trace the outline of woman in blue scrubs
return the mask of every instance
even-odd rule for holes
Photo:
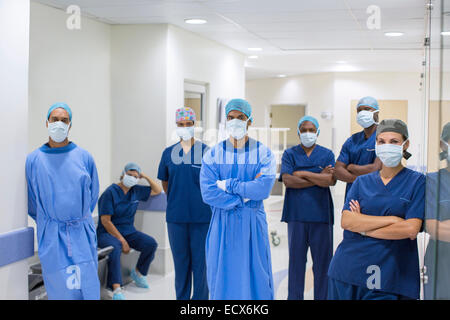
[[[357,105],[357,121],[360,126],[363,127],[363,131],[354,134],[348,138],[342,147],[339,157],[336,161],[335,172],[335,176],[337,179],[347,183],[345,195],[347,194],[352,184],[358,176],[370,173],[380,169],[381,165],[380,160],[376,158],[375,149],[375,136],[379,115],[379,106],[376,99],[368,96],[360,99]]]
[[[333,250],[333,233],[334,211],[333,202],[329,186],[335,185],[334,171],[335,159],[331,150],[316,144],[316,141],[320,131],[318,122],[314,117],[306,116],[299,120],[297,128],[301,143],[285,151],[283,155],[280,176],[280,181],[284,182],[286,188],[282,219],[280,220],[288,223],[289,258],[288,300],[303,300],[307,252],[310,247],[313,261],[314,285],[314,300],[325,300],[327,296],[328,277],[327,273]]]
[[[157,195],[162,191],[160,186],[142,172],[139,166],[134,163],[128,163],[125,167],[119,183],[113,184],[104,191],[100,198],[98,203],[99,221],[97,229],[98,246],[102,248],[109,246],[113,246],[114,250],[110,253],[108,263],[108,287],[113,290],[113,300],[124,300],[125,298],[121,291],[122,279],[120,260],[121,252],[127,254],[131,248],[141,252],[135,269],[131,270],[131,277],[139,287],[148,288],[146,277],[157,247],[157,243],[154,238],[146,234],[136,230],[134,226],[134,218],[138,207],[139,201],[147,201],[150,195]],[[146,186],[138,185],[138,180],[144,178],[151,186]]]
[[[426,232],[430,235],[430,239],[426,248],[425,259],[425,276],[427,276],[427,280],[424,284],[424,299],[450,299],[450,274],[449,270],[450,260],[450,161],[450,123],[447,123],[443,128],[440,141],[441,150],[440,159],[446,161],[446,166],[438,171],[430,173],[427,176],[425,227]]]
[[[382,169],[357,178],[348,192],[342,214],[341,224],[344,231],[344,238],[338,247],[331,262],[328,274],[329,278],[328,298],[334,300],[384,300],[419,299],[420,284],[418,250],[416,237],[421,230],[425,207],[425,175],[404,167],[401,162],[402,157],[408,158],[412,156],[406,151],[409,145],[407,125],[399,119],[388,119],[380,122],[376,132],[376,154],[382,162]]]
[[[194,126],[196,119],[194,111],[190,108],[181,108],[176,110],[177,135],[180,137],[180,141],[164,150],[158,170],[158,179],[162,180],[162,184],[167,197],[166,217],[169,240],[172,252],[175,270],[175,288],[177,300],[207,300],[209,295],[206,277],[205,242],[211,216],[211,208],[203,202],[200,190],[199,177],[202,158],[207,149],[206,145],[194,139]]]

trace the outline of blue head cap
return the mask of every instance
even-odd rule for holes
[[[315,126],[317,130],[317,135],[319,135],[320,131],[319,127],[319,123],[318,123],[317,119],[311,116],[304,116],[298,121],[297,130],[298,134],[300,134],[299,128],[303,122],[308,121],[312,122]]]
[[[48,120],[52,111],[58,108],[62,108],[68,112],[70,121],[72,121],[72,112],[69,106],[65,103],[63,103],[59,102],[52,105],[48,111],[47,116],[47,120]]]
[[[132,170],[137,171],[140,175],[141,171],[141,168],[135,163],[131,162],[127,164],[124,169],[124,172],[126,172],[130,170]]]
[[[357,105],[357,108],[361,106],[367,106],[373,108],[377,110],[379,110],[379,108],[378,101],[374,98],[370,96],[367,96],[360,99]]]
[[[245,100],[241,99],[232,99],[232,100],[228,102],[225,108],[226,115],[228,115],[230,111],[236,110],[241,112],[245,114],[249,119],[251,122],[253,119],[251,115],[252,111],[251,105]]]

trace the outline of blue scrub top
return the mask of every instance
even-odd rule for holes
[[[103,193],[100,198],[98,203],[99,221],[97,229],[97,233],[105,233],[107,232],[100,220],[100,216],[105,215],[111,215],[111,220],[114,225],[123,236],[125,236],[135,232],[136,230],[134,226],[134,218],[138,207],[139,201],[147,201],[151,192],[151,187],[147,186],[135,185],[125,194],[118,184],[111,184]]]
[[[418,300],[420,289],[419,262],[417,240],[404,239],[400,240],[389,240],[377,239],[361,235],[344,229],[344,237],[337,249],[330,265],[328,275],[332,278],[347,283],[366,287],[369,278],[374,273],[367,270],[371,266],[378,266],[380,271],[380,291],[401,295]],[[349,204],[350,200],[357,200],[360,204],[362,213],[367,215],[380,216],[389,216],[394,215],[406,219],[416,218],[424,220],[425,204],[425,175],[404,167],[386,186],[381,180],[379,171],[360,176],[356,179],[347,196],[343,210],[350,210]]]
[[[158,172],[158,179],[164,181],[168,181],[167,206],[166,213],[166,221],[170,223],[209,223],[212,215],[210,206],[204,203],[201,195],[199,179],[200,171],[202,164],[202,156],[206,153],[208,146],[196,140],[189,152],[185,154],[179,142],[165,149],[162,155]]]
[[[376,158],[375,148],[376,140],[376,130],[367,140],[365,137],[364,131],[361,131],[352,135],[351,137],[347,139],[342,148],[339,156],[337,160],[347,165],[351,164],[362,165],[372,164]],[[347,183],[346,188],[346,195],[349,190],[353,183]]]
[[[312,186],[307,188],[297,189],[287,187],[285,197],[282,217],[281,221],[288,222],[294,221],[309,222],[316,222],[334,224],[334,209],[330,189],[329,187]],[[309,158],[300,144],[285,151],[282,158],[281,170],[279,180],[282,181],[282,174],[291,174],[296,171],[308,171],[316,173],[320,173],[323,169],[329,165],[335,166],[335,159],[332,151],[317,144],[309,156]]]

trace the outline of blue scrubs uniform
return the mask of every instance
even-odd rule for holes
[[[37,223],[38,253],[42,267],[44,282],[49,299],[83,299],[96,300],[100,298],[100,285],[98,277],[98,268],[97,245],[94,222],[91,215],[96,205],[99,189],[99,184],[97,172],[94,160],[88,152],[72,142],[67,146],[59,148],[51,148],[47,143],[27,156],[26,164],[26,175],[28,187],[28,213]]]
[[[202,158],[207,149],[206,145],[197,140],[189,152],[185,154],[180,143],[175,144],[165,149],[160,162],[158,173],[158,179],[168,182],[168,187],[166,217],[169,240],[173,256],[175,271],[175,287],[177,300],[190,300],[193,286],[192,300],[207,300],[209,295],[206,276],[205,243],[211,217],[211,208],[202,201],[199,178]]]
[[[229,140],[225,140],[212,148],[205,154],[200,175],[200,185],[204,201],[211,206],[213,212],[206,243],[207,278],[211,299],[216,300],[243,299],[254,300],[272,300],[274,296],[270,248],[267,225],[263,202],[269,196],[275,180],[276,168],[276,163],[272,152],[258,141],[249,138],[247,142],[243,148],[235,149]],[[217,180],[226,180],[226,191],[219,188],[217,184]],[[255,179],[260,172],[261,176]]]
[[[290,188],[286,189],[282,218],[281,221],[288,222],[289,262],[288,300],[304,300],[304,283],[308,249],[310,247],[313,261],[314,285],[314,300],[327,300],[328,277],[327,273],[333,250],[333,235],[334,207],[329,187],[312,186],[307,188],[298,189]],[[300,144],[284,151],[279,181],[282,181],[282,174],[292,174],[296,171],[307,171],[319,173],[329,165],[335,166],[335,160],[332,151],[317,144],[309,156],[309,158]]]
[[[441,235],[438,233],[431,236],[426,248],[425,259],[426,274],[428,281],[424,285],[424,299],[429,299],[450,300],[450,274],[449,270],[450,252],[450,243],[448,239],[444,241]],[[440,171],[428,174],[427,178],[425,226],[429,223],[428,220],[435,220],[448,223],[450,220],[450,172],[446,169],[441,169]],[[431,231],[427,230],[428,234]]]
[[[367,139],[365,137],[364,131],[361,131],[352,135],[351,137],[347,139],[342,148],[339,156],[337,160],[338,161],[342,162],[346,165],[353,164],[361,166],[371,164],[375,161],[376,157],[375,149],[376,137],[376,131]],[[346,188],[346,196],[353,183],[347,183]]]
[[[392,294],[413,299],[419,299],[420,286],[419,267],[417,240],[404,239],[400,240],[386,240],[373,238],[349,231],[344,229],[344,237],[337,249],[331,262],[328,274],[331,279],[329,289],[329,299],[351,299],[355,297],[363,297],[367,295],[350,295],[349,286],[353,285],[362,288],[368,288],[368,284],[377,284],[375,280],[379,278],[379,288],[371,290],[377,292],[377,298],[381,299],[384,292],[389,300]],[[343,210],[350,210],[349,204],[350,200],[357,200],[361,207],[361,212],[366,215],[383,216],[398,216],[405,219],[417,218],[424,220],[425,204],[425,176],[408,168],[404,168],[386,185],[382,182],[379,171],[358,177],[355,181],[347,196]]]
[[[98,245],[102,248],[113,245],[114,249],[109,255],[108,264],[108,277],[107,284],[110,289],[114,283],[122,285],[122,277],[120,259],[122,248],[121,242],[115,237],[107,232],[101,221],[101,215],[111,215],[111,221],[127,242],[130,247],[140,252],[140,255],[136,267],[141,274],[146,276],[157,249],[157,243],[154,238],[146,234],[136,230],[134,226],[134,218],[138,207],[139,201],[147,201],[152,189],[148,186],[135,185],[125,194],[119,185],[113,184],[104,191],[99,200],[98,206],[99,220],[97,228]]]

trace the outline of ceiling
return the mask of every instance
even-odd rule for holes
[[[258,55],[258,59],[246,59],[247,79],[253,79],[274,77],[280,74],[292,75],[321,72],[371,71],[421,71],[425,30],[426,0],[35,0],[39,2],[65,10],[69,5],[75,4],[80,6],[82,14],[110,24],[135,24],[170,23],[232,48],[247,55]],[[371,14],[366,12],[367,8],[373,4],[380,8],[380,29],[369,30],[366,23]],[[188,25],[183,20],[194,17],[205,18],[209,23],[202,25]],[[383,34],[388,31],[400,31],[406,33],[401,37],[387,37]],[[249,47],[260,47],[262,51],[255,53],[248,51]],[[440,10],[433,10],[433,15],[437,17]]]

